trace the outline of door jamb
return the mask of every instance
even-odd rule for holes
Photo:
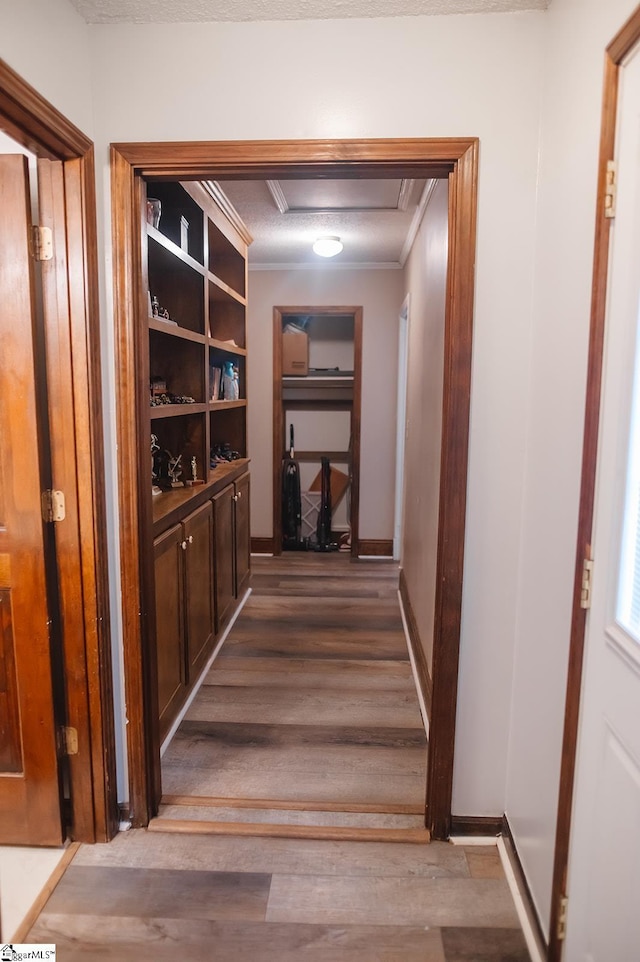
[[[453,139],[270,141],[111,144],[111,164],[118,427],[118,456],[125,681],[127,703],[131,817],[134,825],[145,825],[159,804],[159,762],[151,706],[154,700],[143,670],[151,657],[144,629],[151,602],[141,576],[141,512],[137,492],[149,480],[139,475],[141,459],[136,455],[149,445],[140,435],[143,415],[141,392],[137,387],[137,342],[146,304],[146,293],[140,290],[142,209],[135,188],[141,177],[187,180],[239,178],[396,176],[399,170],[405,176],[449,177],[449,248],[445,332],[444,394],[437,579],[434,638],[432,719],[425,821],[434,838],[447,838],[450,829],[464,547],[469,419],[479,141],[475,137]]]
[[[70,383],[49,399],[49,410],[56,412],[49,425],[53,446],[65,453],[54,466],[54,486],[64,491],[66,502],[65,534],[57,541],[64,660],[66,684],[66,722],[78,730],[79,752],[69,758],[71,805],[69,837],[83,842],[106,841],[114,836],[118,827],[107,570],[105,499],[101,481],[104,475],[98,295],[97,241],[93,142],[0,58],[0,128],[40,158],[61,161],[64,192],[64,223],[53,228],[66,230],[68,298],[46,331],[48,364],[62,357],[70,372]]]
[[[359,306],[342,307],[330,306],[282,306],[273,308],[273,540],[273,556],[282,554],[282,501],[280,487],[277,482],[281,475],[282,454],[285,450],[286,442],[283,425],[282,370],[282,324],[284,315],[339,315],[352,316],[354,321],[354,370],[351,427],[351,526],[351,558],[358,558],[359,551],[360,446],[361,421],[363,308]]]
[[[591,558],[591,551],[602,379],[611,218],[605,217],[605,198],[607,183],[607,162],[614,158],[619,70],[622,61],[640,40],[640,9],[638,7],[606,48],[605,55],[599,158],[591,308],[585,413],[578,526],[565,710],[550,917],[549,962],[560,962],[563,944],[559,934],[561,900],[566,894],[574,782],[581,695],[581,686],[587,611],[580,606],[584,558]]]

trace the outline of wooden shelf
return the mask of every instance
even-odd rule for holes
[[[246,306],[247,302],[247,298],[237,292],[214,274],[209,271],[208,274],[208,278],[211,284],[221,292],[229,296],[240,304]],[[214,294],[213,299],[216,299]]]
[[[186,510],[191,510],[210,498],[220,489],[245,472],[249,464],[249,459],[239,459],[228,463],[219,463],[211,474],[211,479],[201,486],[176,488],[152,497],[152,514],[154,530],[154,535],[164,530],[183,516]]]
[[[246,356],[248,351],[244,348],[237,345],[231,344],[225,341],[221,341],[210,336],[207,341],[208,345],[213,348],[235,355]]]
[[[231,400],[209,401],[209,409],[212,411],[221,411],[242,408],[246,408],[247,404],[246,399],[240,399],[236,400]]]
[[[206,341],[205,335],[194,332],[180,326],[167,323],[154,317],[149,317],[149,329],[173,337],[197,343],[204,344]]]
[[[193,403],[191,404],[174,404],[150,406],[150,414],[151,420],[161,419],[182,416],[202,414],[208,410],[207,403]],[[232,404],[236,404],[239,402],[225,402]]]
[[[191,268],[199,274],[204,277],[207,273],[204,266],[184,251],[159,230],[147,224],[147,231],[148,237],[162,246],[173,256],[187,266]]]

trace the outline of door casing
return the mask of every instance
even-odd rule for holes
[[[146,394],[137,387],[147,295],[141,288],[141,233],[143,221],[143,177],[182,180],[299,177],[449,177],[449,251],[446,306],[443,423],[431,729],[425,823],[435,838],[447,838],[450,829],[464,547],[475,260],[478,163],[478,138],[430,139],[122,143],[111,145],[111,167],[118,428],[118,462],[121,533],[121,582],[130,787],[130,816],[134,825],[145,825],[157,809],[160,795],[160,766],[154,686],[153,653],[145,633],[145,621],[153,603],[142,546],[145,529],[145,510],[139,498],[149,479],[140,477],[140,465],[147,464],[148,437],[144,437]]]
[[[78,731],[78,754],[69,757],[69,784],[71,799],[69,836],[81,842],[105,841],[114,836],[118,827],[106,549],[101,384],[99,342],[97,242],[95,211],[94,151],[92,141],[0,59],[0,129],[41,158],[62,162],[62,182],[49,187],[55,193],[57,213],[52,228],[55,242],[66,244],[67,265],[60,286],[62,293],[58,312],[51,311],[45,334],[48,367],[63,369],[65,375],[49,384],[49,422],[55,487],[65,491],[66,518],[56,540],[62,635],[62,655],[65,666],[65,723]]]

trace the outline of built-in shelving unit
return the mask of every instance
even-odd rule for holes
[[[148,182],[147,197],[161,202],[159,223],[146,223],[142,242],[146,253],[143,281],[148,303],[147,394],[149,407],[149,459],[141,465],[141,478],[149,478],[141,495],[149,501],[149,551],[153,550],[156,606],[151,643],[156,652],[159,738],[164,738],[196,683],[210,652],[234,611],[249,578],[249,481],[247,451],[247,343],[246,332],[248,236],[228,220],[204,183]],[[169,469],[177,457],[182,472],[172,486]],[[235,384],[221,377],[224,367],[233,371]],[[233,452],[233,460],[220,460],[220,452]],[[152,458],[151,437],[157,449]]]

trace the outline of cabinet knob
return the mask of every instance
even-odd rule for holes
[[[181,546],[183,550],[186,550],[187,546],[187,542],[188,541],[184,540],[181,542]]]
[[[188,543],[191,544],[193,543],[194,539],[193,535],[190,535],[188,538]]]
[[[242,495],[242,491],[239,491],[237,494],[237,500],[241,499]]]
[[[238,496],[237,494],[232,496],[235,503],[236,502],[237,502],[239,498],[239,494]]]

